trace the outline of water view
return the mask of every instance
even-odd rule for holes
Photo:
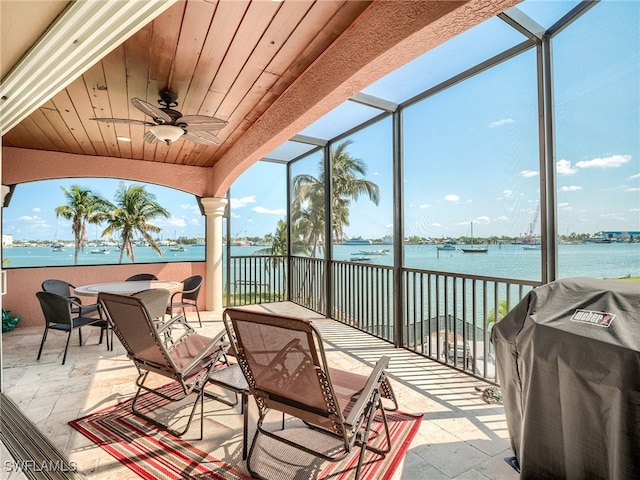
[[[405,267],[410,268],[537,281],[541,278],[540,250],[524,248],[520,245],[489,245],[487,253],[479,254],[465,253],[459,249],[451,251],[438,250],[436,245],[405,245]],[[640,243],[621,243],[599,244],[590,243],[575,245],[559,245],[558,261],[559,277],[618,278],[628,276],[640,276]],[[3,248],[3,259],[10,262],[10,268],[73,265],[73,247],[67,247],[60,251],[52,251],[50,247],[32,247]],[[334,247],[334,259],[340,261],[358,261],[364,264],[393,266],[393,245],[339,245]],[[192,261],[205,261],[205,245],[189,245],[180,250],[173,247],[162,247],[163,256],[159,257],[151,247],[135,247],[135,263],[148,263]],[[118,264],[119,254],[117,247],[110,247],[108,253],[91,253],[92,247],[79,254],[79,265]],[[231,256],[242,256],[251,255],[265,246],[231,246]],[[126,256],[122,259],[124,264],[132,263]],[[380,249],[376,254],[369,253]],[[224,248],[223,256],[228,252]]]

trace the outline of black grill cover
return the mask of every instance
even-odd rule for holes
[[[559,280],[534,289],[510,312],[494,326],[491,335],[512,447],[520,465],[522,479],[640,479],[640,285],[619,281],[576,278]]]

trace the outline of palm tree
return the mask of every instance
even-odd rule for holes
[[[283,257],[287,255],[287,241],[288,235],[287,228],[287,224],[284,219],[280,219],[277,224],[275,233],[264,235],[270,239],[270,246],[253,251],[252,255],[260,256]],[[291,246],[293,254],[306,253],[305,248],[306,245],[299,241],[294,241]],[[278,268],[279,264],[284,262],[281,258],[276,258],[274,268]]]
[[[269,271],[272,267],[275,271],[286,262],[283,258],[287,256],[287,246],[288,232],[286,220],[282,219],[277,222],[276,230],[274,234],[268,234],[271,245],[261,249],[255,250],[251,255],[262,256],[268,256],[265,260],[264,265],[268,277]],[[307,244],[298,240],[293,242],[291,246],[292,253],[296,254],[309,254]],[[283,285],[286,287],[281,298],[286,298],[287,274],[286,269],[282,272],[283,278]]]
[[[508,313],[507,300],[503,300],[498,303],[497,315],[495,309],[492,309],[487,315],[487,323],[489,327],[496,322],[502,319]]]
[[[324,197],[324,188],[317,183],[309,183],[301,186],[294,196],[294,200],[292,206],[292,230],[293,238],[298,240],[308,247],[307,249],[310,256],[315,257],[322,245],[324,245],[325,228]],[[305,182],[308,176],[303,175],[296,177],[295,181]]]
[[[62,205],[55,208],[56,217],[61,217],[72,221],[72,229],[74,236],[74,264],[78,264],[78,257],[79,251],[83,250],[86,242],[86,223],[98,224],[106,217],[108,209],[112,206],[109,202],[98,195],[94,194],[89,189],[84,189],[77,185],[73,185],[68,189],[61,187],[67,200],[66,205]]]
[[[287,224],[285,220],[282,219],[278,221],[275,234],[268,234],[271,242],[270,246],[254,251],[251,255],[260,256],[268,256],[264,261],[264,268],[268,275],[271,268],[276,272],[284,262],[283,257],[287,255]],[[283,284],[286,286],[286,271],[283,272],[284,278]]]
[[[356,200],[362,195],[367,195],[377,206],[380,198],[378,186],[374,182],[361,178],[367,174],[367,165],[360,159],[354,157],[347,152],[347,148],[353,141],[347,140],[337,145],[332,153],[330,161],[332,188],[332,229],[334,242],[339,243],[345,238],[344,227],[349,225],[349,211],[352,200]],[[317,246],[323,244],[325,219],[324,206],[325,191],[324,184],[326,162],[320,161],[318,178],[305,174],[299,175],[294,178],[294,196],[292,208],[292,221],[296,230],[313,248],[314,255]]]
[[[102,235],[109,236],[119,233],[121,245],[119,263],[122,263],[125,251],[131,262],[135,262],[133,245],[134,233],[138,232],[151,247],[162,257],[162,253],[159,246],[150,234],[162,231],[159,227],[148,222],[158,216],[169,218],[169,212],[155,201],[155,196],[146,191],[143,185],[134,185],[127,187],[122,183],[118,186],[116,194],[116,207],[111,213],[107,221],[108,225]]]

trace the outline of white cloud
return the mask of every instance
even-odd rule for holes
[[[564,186],[560,188],[560,191],[566,192],[570,192],[577,191],[582,189],[582,187],[573,185],[569,186]]]
[[[520,176],[527,178],[538,176],[538,171],[524,170],[520,172]]]
[[[259,206],[252,208],[253,213],[254,212],[263,214],[282,215],[286,215],[286,209],[282,208],[278,209],[269,209]]]
[[[640,178],[640,173],[633,175],[628,178],[630,179],[636,179]]]
[[[460,200],[460,198],[458,195],[454,194],[449,194],[444,197],[444,200],[452,202],[456,202]]]
[[[44,228],[48,228],[49,224],[46,219],[38,216],[32,216],[27,215],[16,218],[19,221],[28,224],[28,228],[37,228],[39,229]]]
[[[512,197],[513,193],[513,191],[511,190],[504,190],[503,193],[504,198],[508,198]]]
[[[200,212],[200,207],[199,209],[198,205],[190,204],[181,204],[180,207],[180,209],[184,210],[188,210]]]
[[[508,124],[513,124],[514,122],[514,120],[510,118],[506,118],[508,119],[503,119],[496,121],[490,123],[488,127],[493,128],[501,126]]]
[[[559,160],[556,165],[556,172],[560,175],[572,175],[576,173],[577,169],[571,167],[571,162],[568,160],[566,160],[562,159],[564,160]]]
[[[577,162],[576,165],[579,168],[616,168],[621,166],[627,163],[631,160],[631,155],[612,155],[608,157],[599,158],[595,158],[591,160]]]
[[[483,224],[487,224],[491,223],[491,221],[489,217],[485,216],[481,216],[476,218],[475,223]]]
[[[241,215],[236,214],[232,212],[230,212],[230,217],[233,218],[237,219],[242,218]]]
[[[233,209],[238,208],[242,208],[250,204],[255,203],[256,203],[256,199],[254,195],[249,196],[240,198],[231,198],[230,203],[230,207]]]
[[[421,209],[426,209],[431,208],[431,205],[429,204],[422,204],[418,207]]]
[[[569,203],[565,202],[558,204],[558,209],[561,210],[567,211],[572,210],[572,208]]]
[[[508,221],[509,219],[509,217],[505,216],[500,216],[495,219],[497,221]]]
[[[186,226],[186,222],[183,218],[172,216],[170,218],[163,220],[162,224],[163,223],[169,226],[174,227],[184,227]]]
[[[32,209],[32,211],[37,213],[41,212],[41,208],[40,207],[36,207]]]
[[[612,212],[614,213],[608,213],[599,215],[600,218],[611,219],[616,221],[623,222],[625,221],[625,218],[623,214],[616,212]]]
[[[623,191],[628,192],[635,192],[640,191],[640,188],[636,187],[629,187],[631,188],[627,188]]]

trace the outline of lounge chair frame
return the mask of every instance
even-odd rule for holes
[[[397,401],[385,373],[390,357],[382,357],[368,377],[343,371],[329,367],[324,350],[320,333],[310,320],[261,312],[253,308],[226,308],[224,313],[225,325],[230,324],[237,341],[231,343],[258,408],[257,430],[252,442],[247,459],[248,470],[255,478],[264,478],[252,467],[252,458],[259,434],[264,435],[326,461],[337,462],[351,454],[355,447],[360,448],[355,478],[359,477],[366,449],[382,455],[390,451],[391,439],[382,397],[389,399],[393,405],[390,409],[397,410]],[[328,454],[288,439],[264,427],[266,415],[273,410],[299,418],[311,429],[341,440],[343,449],[335,454]],[[347,413],[340,399],[345,395],[337,396],[332,378],[354,380],[360,389],[348,393],[358,394]],[[384,447],[374,447],[368,443],[371,424],[376,412],[380,412],[384,427],[385,437]],[[314,396],[307,404],[296,391],[306,390]],[[348,390],[352,387],[347,383],[340,384],[341,391]],[[306,382],[303,389],[296,388],[297,382]],[[293,338],[288,341],[287,332],[293,332]]]
[[[220,340],[225,332],[214,338],[205,337],[197,334],[184,320],[181,315],[177,315],[157,328],[143,300],[135,297],[104,293],[100,293],[98,298],[116,335],[124,347],[128,356],[134,363],[138,371],[136,382],[137,390],[132,403],[132,412],[159,428],[179,437],[187,432],[191,424],[198,404],[200,405],[200,439],[203,439],[203,419],[205,387],[214,368],[224,368],[225,343]],[[171,402],[177,402],[196,392],[196,396],[185,428],[178,431],[138,410],[137,401],[143,390],[150,392]],[[145,384],[151,372],[177,381],[183,390],[176,396],[169,396]],[[164,331],[178,326],[185,331],[169,345],[165,345]],[[197,354],[187,353],[197,349]],[[215,399],[219,397],[212,395],[207,395]]]

